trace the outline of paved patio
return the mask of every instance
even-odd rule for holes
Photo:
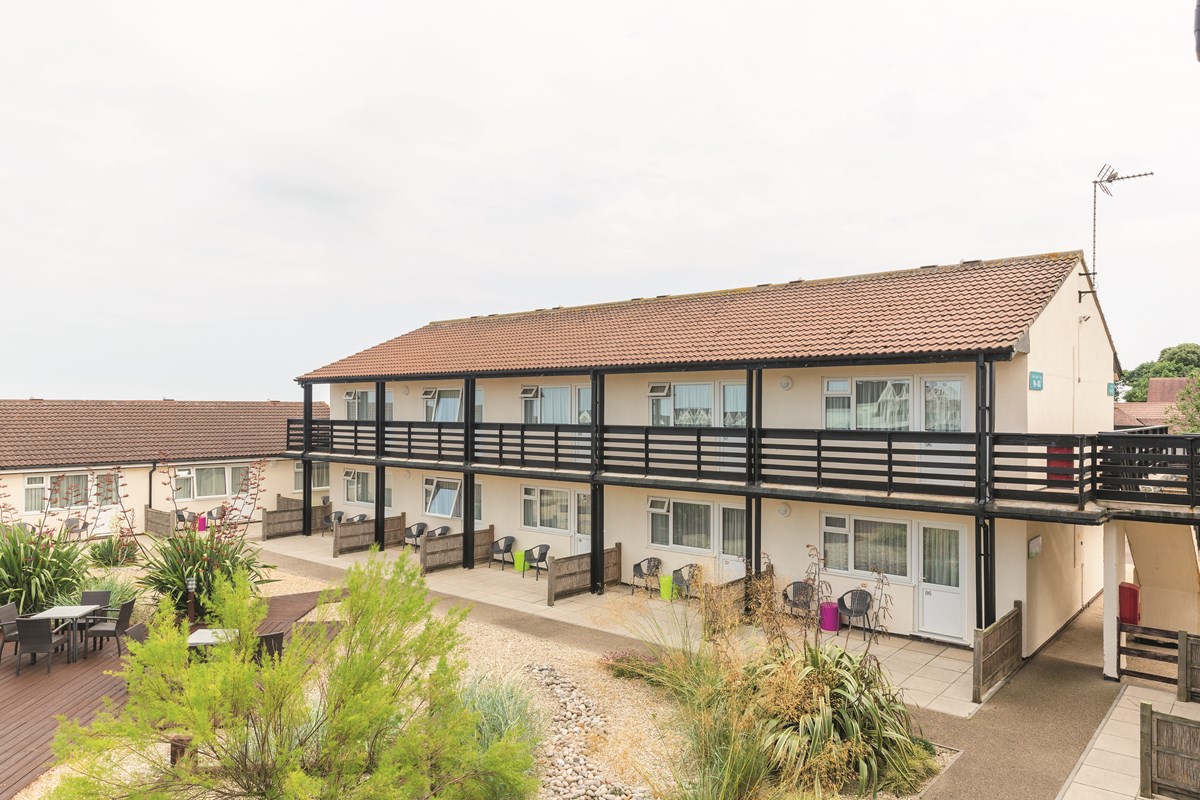
[[[1139,788],[1140,704],[1149,701],[1157,711],[1200,721],[1200,703],[1177,702],[1174,691],[1125,684],[1059,795],[1059,800],[1132,800],[1138,797]]]
[[[686,630],[698,635],[699,627],[694,620],[694,607],[679,601],[667,602],[642,592],[631,594],[629,586],[611,587],[605,595],[582,594],[558,600],[553,607],[547,605],[546,582],[528,572],[523,575],[508,568],[500,570],[498,562],[490,570],[485,563],[473,570],[447,569],[427,574],[428,586],[434,591],[473,602],[496,605],[548,619],[641,639]],[[971,702],[972,652],[965,648],[953,647],[896,636],[884,636],[870,646],[911,705],[964,718],[970,717],[981,707]],[[322,570],[343,569],[369,556],[365,552],[332,557],[332,538],[315,535],[311,537],[292,536],[261,542],[262,550],[320,565]],[[865,645],[859,631],[839,633],[838,640],[851,651],[860,651]],[[384,551],[387,558],[401,557],[407,550],[395,549]]]

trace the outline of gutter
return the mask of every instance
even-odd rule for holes
[[[158,461],[151,462],[151,468],[148,474],[148,490],[147,509],[153,509],[153,479],[157,469]]]

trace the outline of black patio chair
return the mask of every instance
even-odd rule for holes
[[[254,659],[257,664],[261,665],[264,657],[277,660],[281,658],[284,646],[283,641],[284,633],[281,631],[272,633],[258,634]]]
[[[673,571],[672,576],[673,585],[672,600],[677,593],[681,595],[686,603],[690,600],[692,586],[698,569],[698,565],[694,564],[687,564]]]
[[[84,631],[95,621],[104,621],[106,613],[110,610],[111,592],[106,590],[90,590],[81,592],[80,605],[94,605],[99,606],[98,610],[84,619],[77,621],[80,637],[84,639]]]
[[[17,676],[21,670],[21,656],[28,654],[33,662],[39,654],[46,654],[47,672],[51,672],[52,652],[57,649],[68,646],[69,636],[60,632],[70,626],[67,622],[55,629],[50,619],[37,619],[17,618],[16,623],[18,635],[17,656]]]
[[[535,570],[535,580],[540,580],[540,571],[547,568],[548,564],[547,560],[550,547],[548,544],[541,544],[525,550],[524,557],[526,569],[532,565]],[[523,570],[522,575],[522,579],[525,574]]]
[[[488,565],[490,569],[498,554],[502,570],[505,563],[505,554],[515,566],[515,562],[512,551],[515,543],[515,537],[511,536],[504,536],[497,540],[493,541],[491,548],[492,558]]]
[[[77,536],[82,537],[86,535],[89,528],[89,523],[81,518],[75,517],[66,519],[63,525],[62,533],[69,538]]]
[[[785,609],[796,616],[812,616],[814,612],[812,605],[814,594],[814,588],[812,583],[808,581],[794,581],[789,588],[783,590],[782,597]]]
[[[321,505],[328,505],[330,502],[330,495],[326,495],[321,497]]]
[[[443,536],[450,534],[451,530],[449,526],[440,526],[430,530],[426,534],[426,539]]]
[[[210,523],[217,523],[225,520],[227,513],[227,509],[224,505],[213,508],[207,511],[205,515]]]
[[[864,640],[866,639],[866,632],[869,622],[869,614],[872,602],[872,596],[868,591],[861,589],[853,589],[844,593],[837,601],[840,614],[847,617],[849,626],[852,629],[854,617],[859,618]]]
[[[418,548],[421,539],[425,536],[429,526],[426,523],[422,522],[406,527],[404,534],[404,543]]]
[[[661,571],[662,561],[656,557],[649,557],[634,564],[632,570],[633,579],[631,583],[631,596],[636,590],[636,582],[640,580],[647,591],[653,592],[657,587],[652,585],[652,581],[657,583]]]
[[[176,513],[176,528],[183,526],[193,526],[197,519],[197,513],[189,511],[177,510]]]
[[[18,650],[19,636],[16,624],[18,617],[18,609],[16,603],[12,602],[0,607],[0,659],[2,659],[4,646],[11,641],[14,645],[14,655]]]
[[[367,520],[367,514],[363,513],[350,518],[345,520],[345,524],[352,524],[359,523],[363,522]]]
[[[332,527],[335,522],[339,524],[343,522],[346,513],[342,511],[336,511],[322,518],[322,523],[324,527]]]
[[[121,645],[121,637],[125,635],[129,628],[135,600],[130,600],[121,604],[117,610],[115,616],[99,617],[89,617],[89,621],[94,620],[85,631],[86,638],[92,640],[93,650],[98,644],[102,648],[104,639],[115,638],[119,656],[122,652]]]
[[[143,645],[148,637],[148,627],[143,623],[139,623],[130,627],[126,631],[125,636],[127,640],[135,642]]]

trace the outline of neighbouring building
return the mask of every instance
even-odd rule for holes
[[[1161,429],[1155,432],[1166,433],[1170,414],[1178,395],[1188,385],[1190,378],[1151,378],[1148,383],[1147,400],[1136,402],[1119,402],[1114,405],[1114,429],[1121,430],[1138,428],[1149,429]]]
[[[1074,251],[682,295],[435,322],[298,377],[310,408],[314,384],[329,385],[332,419],[300,418],[290,423],[287,449],[311,472],[328,466],[334,507],[374,515],[381,542],[384,518],[405,511],[409,521],[451,525],[464,532],[464,566],[473,565],[473,531],[491,524],[523,549],[545,542],[556,556],[591,552],[593,591],[603,591],[602,548],[621,542],[624,581],[636,562],[652,554],[669,570],[694,562],[724,581],[769,562],[784,583],[805,577],[811,547],[821,554],[834,596],[871,581],[874,568],[891,580],[891,632],[969,645],[973,632],[1023,602],[1025,655],[1043,644],[1103,589],[1110,609],[1125,571],[1126,536],[1144,579],[1144,608],[1196,627],[1200,582],[1193,536],[1195,488],[1177,460],[1148,470],[1143,436],[1135,459],[1124,435],[1112,433],[1116,353],[1081,253]],[[1106,653],[1115,658],[1115,624],[1106,617]],[[1157,569],[1163,559],[1176,559],[1170,576]]]
[[[90,532],[105,533],[121,503],[133,511],[140,531],[145,507],[172,509],[172,472],[175,502],[181,510],[202,513],[236,499],[252,462],[265,461],[256,520],[264,508],[273,510],[276,494],[300,497],[302,472],[294,460],[281,456],[288,418],[304,412],[301,403],[272,401],[256,402],[50,400],[0,400],[0,500],[7,516],[32,523],[47,516],[58,524],[73,517],[87,520]],[[323,404],[314,404],[312,414],[326,418],[329,409]],[[313,484],[320,484],[327,472],[322,467],[313,471]],[[124,487],[118,488],[118,470]]]

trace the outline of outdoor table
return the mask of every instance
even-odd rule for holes
[[[68,653],[68,661],[72,662],[78,659],[78,625],[79,619],[93,614],[102,607],[98,605],[73,605],[71,606],[55,606],[30,616],[34,619],[49,619],[54,620],[67,619],[71,620],[72,633],[70,647]]]
[[[234,629],[212,629],[206,628],[193,631],[189,636],[187,641],[188,647],[207,647],[217,644],[229,641],[236,638],[238,632]]]

